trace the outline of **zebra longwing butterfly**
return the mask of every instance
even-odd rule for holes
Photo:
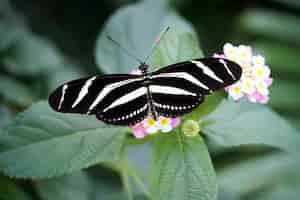
[[[139,68],[142,72],[142,75],[118,74],[98,76],[92,76],[65,83],[56,89],[49,97],[49,103],[54,110],[65,113],[78,113],[92,115],[96,115],[97,118],[109,124],[122,125],[133,125],[143,120],[148,114],[156,118],[158,116],[173,117],[180,116],[190,112],[204,101],[205,96],[216,90],[230,85],[240,79],[242,72],[241,67],[236,63],[226,59],[209,57],[209,58],[196,59],[171,65],[151,73],[147,71],[148,67],[144,61]]]

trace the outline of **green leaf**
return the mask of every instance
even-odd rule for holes
[[[300,9],[300,2],[297,0],[272,0],[272,1],[280,3],[294,9],[295,8],[296,8]]]
[[[72,65],[65,63],[63,67],[60,69],[55,71],[47,76],[48,86],[49,90],[48,93],[49,93],[65,82],[83,77],[84,75],[84,74]]]
[[[4,100],[6,102],[10,104],[11,104],[24,107],[29,105],[32,103],[34,96],[31,90],[28,88],[22,83],[7,76],[1,76],[0,74],[0,83],[1,81],[0,88],[0,98]]]
[[[150,61],[150,63],[153,69],[158,69],[168,65],[197,58],[203,57],[203,53],[200,48],[198,41],[195,34],[186,32],[181,32],[176,29],[170,29],[167,33],[162,41],[155,51]]]
[[[62,65],[62,57],[57,53],[58,51],[55,46],[51,42],[47,40],[32,34],[31,32],[25,32],[11,48],[5,54],[3,58],[3,63],[6,70],[12,73],[17,75],[30,76],[37,75],[42,73],[47,74],[57,69]]]
[[[87,200],[91,199],[92,192],[93,190],[92,186],[93,186],[87,175],[83,172],[77,172],[70,175],[65,176],[57,178],[54,178],[47,180],[36,181],[35,184],[36,189],[39,194],[43,200],[54,200],[52,199],[59,200]]]
[[[299,36],[300,32],[300,25],[299,27],[300,20],[296,17],[282,12],[278,12],[270,10],[264,9],[265,10],[259,9],[252,9],[245,12],[241,18],[241,25],[243,29],[251,33],[260,35],[272,38],[283,41],[287,41],[291,44],[295,44],[300,45],[300,40]]]
[[[226,191],[235,195],[241,198],[241,200],[243,196],[249,195],[264,189],[265,188],[270,187],[274,185],[274,183],[278,183],[288,177],[285,177],[292,167],[297,170],[294,160],[293,162],[290,156],[288,158],[286,154],[273,154],[275,155],[270,155],[259,158],[253,158],[244,162],[239,163],[218,171],[218,182],[220,187]]]
[[[46,102],[41,102],[34,105],[29,109],[23,113],[19,114],[17,118],[9,125],[5,128],[0,136],[0,144],[6,144],[6,148],[0,150],[0,170],[9,176],[29,178],[40,178],[58,176],[85,168],[100,162],[107,161],[112,161],[117,159],[125,136],[125,129],[117,126],[108,126],[100,122],[93,116],[87,116],[67,114],[63,114],[52,111]]]
[[[15,184],[12,180],[2,176],[0,176],[0,199],[3,200],[30,200],[31,198],[19,187]]]
[[[0,128],[8,124],[11,119],[11,114],[7,108],[0,106]]]
[[[231,100],[225,100],[217,107],[218,108],[202,120],[203,133],[206,137],[210,148],[214,151],[223,151],[229,148],[245,145],[263,145],[278,148],[287,151],[299,151],[300,143],[300,136],[296,129],[295,129],[278,115],[265,106],[251,103],[245,101],[241,101],[237,103]]]
[[[270,89],[270,105],[275,108],[281,111],[288,111],[289,113],[293,112],[298,113],[300,112],[299,103],[300,95],[299,90],[299,86],[298,86],[300,83],[296,82],[281,80],[277,80],[276,78],[276,80]]]
[[[276,42],[274,42],[257,41],[252,45],[254,46],[256,51],[264,55],[267,60],[267,63],[270,67],[274,75],[282,78],[286,74],[286,78],[290,79],[291,77],[295,77],[296,79],[300,77],[300,71],[299,67],[300,63],[299,58],[299,54],[300,48],[294,48],[289,45]]]
[[[10,5],[10,1],[6,0],[2,0],[0,3],[0,39],[1,37],[0,44],[0,52],[7,49],[8,48],[17,41],[19,37],[23,34],[24,28],[24,24],[23,19],[18,16],[11,7]]]
[[[97,64],[100,66],[102,71],[106,73],[127,73],[138,67],[139,63],[127,55],[116,45],[107,39],[107,35],[109,35],[116,40],[133,54],[142,60],[149,54],[151,48],[154,43],[155,39],[162,30],[168,26],[182,32],[194,32],[191,26],[175,13],[168,8],[163,1],[147,1],[139,3],[119,9],[107,22],[97,40],[96,53]]]
[[[152,192],[152,199],[159,200],[172,200],[215,200],[217,197],[217,187],[215,173],[205,144],[201,137],[199,136],[188,138],[184,137],[178,132],[159,136],[156,139],[154,146],[152,169],[152,180],[151,184]]]

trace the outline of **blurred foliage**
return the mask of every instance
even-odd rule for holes
[[[127,7],[137,1],[125,0],[84,1],[56,0],[33,1],[4,0],[0,1],[0,128],[0,150],[1,154],[0,159],[1,167],[9,176],[42,178],[60,175],[78,170],[103,161],[118,160],[117,164],[106,163],[104,168],[97,165],[93,168],[56,178],[27,181],[0,176],[0,200],[93,199],[125,199],[129,196],[123,192],[122,183],[134,199],[148,199],[149,192],[155,193],[159,200],[165,191],[173,191],[165,183],[174,184],[176,189],[186,196],[189,190],[182,185],[193,188],[194,180],[190,174],[196,174],[199,188],[195,187],[202,199],[209,199],[216,189],[214,171],[211,164],[216,168],[220,200],[298,199],[300,195],[299,156],[292,152],[289,156],[272,151],[265,146],[277,146],[286,151],[299,153],[300,107],[300,79],[300,4],[298,0],[239,0],[217,0],[207,1],[185,0],[153,1],[147,0],[145,4],[138,3],[133,6]],[[125,136],[117,133],[129,130],[112,127],[101,133],[96,131],[104,126],[94,119],[74,116],[61,117],[61,114],[50,112],[45,102],[37,103],[24,113],[19,114],[15,120],[11,122],[15,115],[33,103],[47,98],[49,92],[64,81],[95,73],[127,72],[139,64],[125,55],[112,43],[105,39],[108,33],[140,58],[144,58],[150,50],[152,42],[159,31],[166,25],[175,25],[181,29],[191,33],[170,32],[149,61],[155,68],[180,60],[203,55],[195,38],[199,38],[204,55],[208,56],[215,52],[220,51],[224,43],[230,41],[236,44],[249,44],[259,53],[264,55],[274,78],[269,105],[274,111],[254,105],[245,105],[244,109],[232,106],[226,101],[222,102],[220,96],[212,96],[204,111],[198,110],[190,116],[201,116],[209,114],[203,121],[203,136],[211,154],[212,164],[205,145],[190,145],[194,141],[185,140],[179,144],[171,137],[165,139],[166,144],[175,150],[169,155],[159,147],[153,152],[143,144],[136,144],[146,153],[139,156],[133,157],[133,148],[127,148],[144,177],[149,177],[149,166],[154,165],[158,172],[164,165],[171,166],[162,172],[165,182],[147,192],[148,185],[144,179],[140,180],[130,165],[123,160],[117,153],[122,150]],[[183,159],[188,159],[192,163],[198,163],[198,168],[192,170],[181,165]],[[273,112],[278,112],[297,129],[292,128]],[[176,170],[180,171],[186,179],[175,179],[174,174]],[[86,142],[88,148],[76,153],[77,147]],[[158,177],[152,175],[152,183],[160,184]],[[181,152],[180,145],[192,149],[187,152]],[[38,153],[46,151],[54,154],[46,157]],[[161,162],[167,155],[171,158],[166,164]],[[177,151],[181,155],[180,160],[173,156]],[[206,175],[211,182],[201,182]],[[157,145],[164,140],[155,140],[153,145]],[[73,148],[63,151],[65,144]],[[154,164],[150,160],[150,155],[154,154]],[[247,142],[257,144],[248,148]],[[210,113],[219,104],[223,106]],[[225,117],[223,109],[229,109]],[[235,132],[245,134],[241,138]],[[193,155],[200,151],[202,155]],[[175,199],[170,196],[163,199]],[[259,136],[252,137],[254,132]],[[114,14],[115,18],[107,18]],[[278,123],[274,125],[272,118]],[[108,146],[103,152],[103,146]],[[166,9],[169,5],[173,9]],[[189,22],[184,21],[181,16]]]

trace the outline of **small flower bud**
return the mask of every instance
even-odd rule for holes
[[[193,120],[188,120],[184,122],[181,128],[182,131],[184,135],[188,137],[192,137],[197,136],[201,129],[199,123],[197,121]]]

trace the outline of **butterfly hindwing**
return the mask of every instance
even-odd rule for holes
[[[59,112],[70,113],[95,114],[100,119],[106,122],[116,124],[129,124],[137,121],[144,117],[144,113],[140,111],[142,107],[144,110],[147,103],[147,98],[140,96],[136,98],[127,98],[120,99],[128,94],[135,91],[142,87],[142,76],[121,74],[118,75],[90,76],[90,77],[79,79],[66,83],[57,88],[49,97],[49,103],[53,109]],[[128,103],[134,103],[131,107],[136,109],[135,115],[130,115],[132,110],[128,108]],[[119,115],[124,113],[125,118]],[[123,101],[116,102],[118,99]],[[113,120],[120,119],[117,121]]]
[[[186,114],[190,112],[200,104],[204,101],[204,96],[200,95],[199,94],[195,96],[187,95],[183,95],[177,94],[167,95],[158,93],[154,93],[153,95],[152,93],[153,99],[153,104],[155,108],[155,110],[158,114],[159,115],[167,117],[175,117],[180,116]]]
[[[128,85],[124,88],[120,88],[114,91],[115,94],[108,96],[103,103],[96,116],[98,119],[103,121],[107,123],[119,125],[132,125],[143,120],[147,116],[148,112],[147,89],[141,82],[135,82]],[[119,94],[117,98],[115,97]]]

